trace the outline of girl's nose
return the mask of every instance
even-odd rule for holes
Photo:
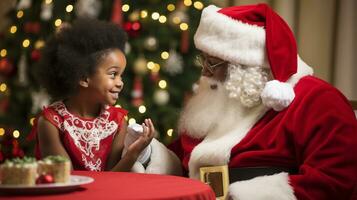
[[[121,78],[117,80],[116,83],[116,87],[120,88],[120,91],[122,89],[124,84],[122,80],[121,79]]]

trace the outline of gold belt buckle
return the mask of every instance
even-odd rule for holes
[[[229,180],[228,167],[227,165],[224,165],[220,166],[200,167],[200,179],[203,183],[207,184],[212,188],[216,195],[216,199],[222,200],[226,199],[226,198],[228,191]]]

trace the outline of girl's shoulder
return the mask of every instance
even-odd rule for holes
[[[67,111],[64,104],[60,101],[57,101],[51,104],[46,107],[44,107],[42,112],[41,115],[43,117],[53,124],[54,125],[59,128],[61,125],[65,116],[68,115]]]
[[[109,117],[113,119],[118,122],[119,122],[120,125],[122,121],[128,113],[128,111],[122,108],[113,106],[106,106],[105,110],[109,112],[111,117]]]

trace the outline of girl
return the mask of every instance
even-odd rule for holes
[[[123,87],[122,76],[126,66],[126,59],[124,53],[124,48],[127,37],[124,31],[113,24],[92,19],[77,19],[72,25],[64,26],[51,38],[47,42],[43,50],[42,58],[36,74],[41,84],[51,96],[56,101],[44,109],[33,128],[33,132],[37,136],[36,149],[36,156],[40,158],[50,155],[61,155],[70,158],[73,169],[97,171],[109,170],[116,171],[129,171],[140,153],[152,140],[154,133],[154,127],[150,119],[146,119],[143,125],[143,135],[128,147],[127,153],[121,158],[126,132],[126,123],[124,118],[128,111],[111,106],[115,104]]]

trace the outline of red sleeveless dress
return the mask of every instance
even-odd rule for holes
[[[123,109],[111,106],[107,106],[103,108],[99,116],[91,119],[80,117],[69,112],[66,108],[63,102],[59,101],[50,105],[42,111],[41,115],[56,127],[58,128],[62,144],[70,157],[74,169],[77,170],[100,171],[104,171],[108,157],[111,151],[111,146],[115,135],[118,134],[123,120],[127,113],[127,111]],[[36,136],[38,130],[36,121],[31,132],[36,138],[36,143],[35,152],[37,159],[41,158],[38,140]]]

